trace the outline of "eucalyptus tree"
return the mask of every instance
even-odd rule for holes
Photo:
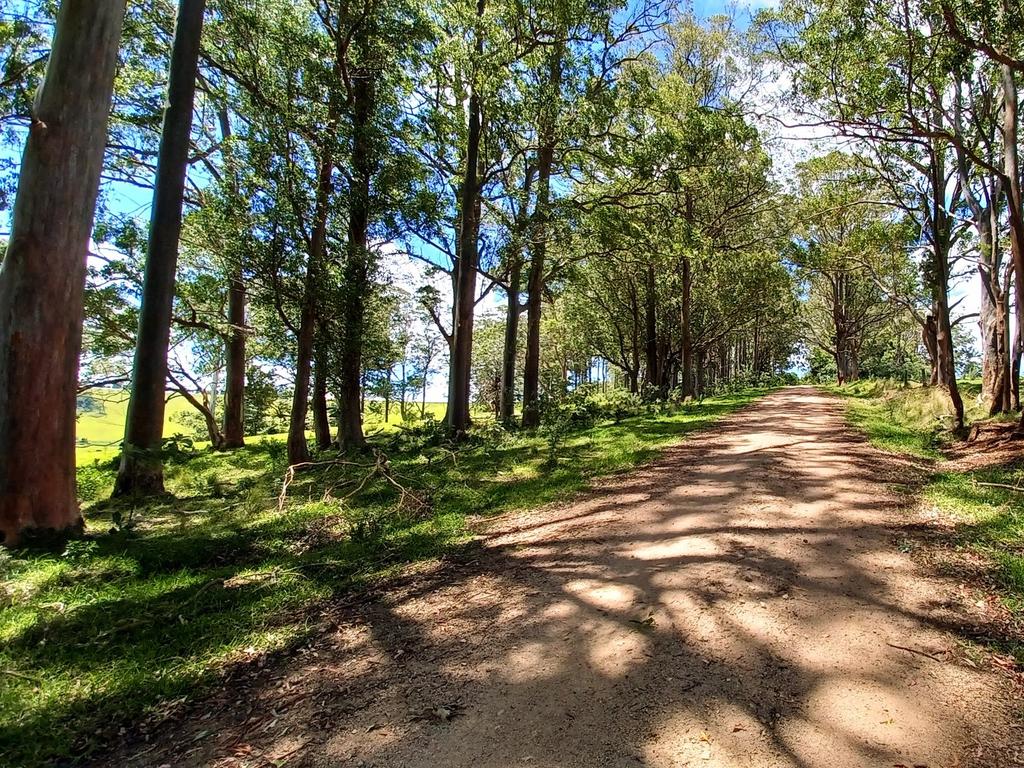
[[[986,143],[981,153],[972,153],[973,160],[997,177],[1006,203],[1011,261],[1014,277],[1017,334],[1012,348],[1010,370],[1010,397],[1013,408],[1020,408],[1019,378],[1021,361],[1024,354],[1024,191],[1023,168],[1019,157],[1020,131],[1019,88],[1024,72],[1024,26],[1019,1],[1003,0],[997,3],[983,3],[976,0],[941,0],[938,4],[945,29],[954,40],[989,63],[989,68],[968,60],[957,68],[980,69],[980,77],[985,78],[985,70],[996,70],[1001,93],[1001,122],[1002,164],[993,163]],[[992,393],[993,411],[1004,405],[1005,387],[990,383],[1004,380],[991,365],[987,367],[987,387]],[[990,342],[1000,332],[998,320],[988,325],[990,336],[984,347],[986,357],[999,356],[1001,351]],[[998,317],[1000,300],[994,295],[985,297],[986,317]],[[991,286],[995,270],[988,264],[988,278],[982,274],[982,280]],[[977,218],[977,206],[972,203]],[[1024,430],[1024,415],[1020,426]],[[964,150],[961,142],[957,149]]]
[[[164,422],[165,391],[168,375],[167,351],[170,338],[176,272],[199,57],[206,0],[180,0],[170,63],[165,111],[154,185],[154,192],[134,365],[121,460],[114,491],[115,496],[162,493],[164,489],[161,454]]]
[[[228,294],[228,317],[223,324],[234,322],[232,329],[218,334],[224,347],[225,393],[222,448],[234,448],[244,444],[243,409],[246,364],[245,287],[240,260],[248,229],[243,208],[237,204],[239,168],[232,158],[232,123],[225,81],[208,67],[199,66],[183,198],[188,211],[217,211],[218,215],[199,218],[211,228],[206,245],[217,248],[209,263]],[[152,192],[156,179],[156,164],[162,132],[163,110],[176,16],[174,3],[169,0],[155,0],[130,6],[126,21],[126,43],[121,51],[104,175],[105,188],[111,193],[106,216],[123,215],[123,199],[133,197],[132,187]],[[220,18],[220,4],[215,4],[209,14],[212,19]],[[165,385],[171,393],[180,389],[169,376]],[[225,230],[234,230],[229,240],[221,237]],[[188,395],[201,396],[198,389]]]
[[[419,137],[417,152],[428,174],[427,185],[434,209],[433,215],[421,223],[409,240],[414,253],[448,275],[452,285],[450,321],[441,317],[439,296],[433,296],[427,304],[449,348],[447,426],[454,435],[463,435],[470,425],[470,394],[472,370],[474,311],[482,297],[479,282],[483,253],[487,248],[484,200],[502,169],[506,136],[495,128],[505,120],[510,100],[515,100],[515,75],[512,64],[521,54],[515,31],[502,22],[507,0],[460,0],[427,4],[435,32],[426,47],[422,74],[416,79],[414,115]],[[491,281],[482,289],[485,294],[494,287]]]
[[[949,293],[958,244],[963,235],[961,224],[962,189],[957,185],[954,147],[964,142],[954,118],[953,73],[961,55],[956,47],[949,45],[942,21],[923,3],[910,2],[894,4],[876,0],[865,3],[824,3],[817,0],[786,0],[773,16],[770,28],[780,63],[788,69],[794,81],[794,103],[811,120],[855,141],[883,156],[883,167],[896,171],[889,176],[894,201],[916,218],[920,241],[928,258],[924,268],[933,297],[934,339],[940,383],[948,390],[958,426],[963,427],[963,405],[953,368],[954,352]]]
[[[202,55],[207,66],[230,83],[240,120],[233,141],[238,160],[248,171],[240,181],[242,197],[248,200],[254,226],[251,268],[253,298],[270,307],[270,315],[294,338],[292,365],[294,380],[288,434],[288,457],[293,465],[310,459],[306,430],[317,329],[321,322],[323,295],[331,285],[331,231],[344,231],[345,213],[342,184],[336,168],[344,152],[343,90],[336,47],[319,20],[312,16],[305,5],[287,0],[255,5],[225,0],[220,16],[211,27],[210,42]]]
[[[5,545],[14,547],[27,529],[71,530],[81,525],[75,489],[75,449],[76,393],[87,251],[100,178],[108,118],[125,5],[124,0],[64,0],[59,11],[45,74],[31,108],[31,124],[22,161],[9,241],[0,271],[0,534]]]
[[[411,160],[411,130],[401,115],[412,84],[407,72],[417,70],[422,42],[428,30],[426,19],[416,2],[368,0],[357,10],[339,2],[337,15],[331,17],[329,2],[319,14],[334,43],[336,71],[344,85],[345,107],[349,137],[347,188],[348,221],[346,251],[341,273],[342,299],[340,374],[340,446],[344,449],[365,447],[359,407],[362,368],[361,361],[366,297],[371,290],[376,258],[371,236],[384,241],[398,234],[409,219],[419,218],[417,194],[419,169]]]
[[[1002,134],[1000,130],[1001,101],[997,75],[992,66],[968,56],[956,72],[954,114],[958,135],[964,138],[955,145],[957,168],[964,198],[976,233],[977,269],[981,286],[979,324],[982,342],[983,394],[993,415],[1013,409],[1015,397],[1019,398],[1019,342],[1015,350],[1010,338],[1010,296],[1013,274],[1013,260],[1005,258],[1005,240],[1001,231],[1007,204],[1004,194],[1005,176],[995,170],[1000,164]]]
[[[868,339],[906,310],[885,294],[879,276],[894,271],[903,277],[912,267],[908,254],[913,238],[912,228],[879,193],[877,179],[853,156],[835,152],[798,165],[798,187],[793,208],[795,238],[790,255],[807,287],[808,298],[803,311],[806,340],[834,358],[839,384],[859,379],[861,351]]]
[[[625,66],[636,59],[665,22],[665,3],[649,0],[631,4],[617,0],[547,0],[533,4],[525,19],[533,33],[533,49],[522,60],[529,86],[527,111],[533,114],[530,143],[536,172],[528,229],[529,270],[526,285],[527,327],[523,377],[523,427],[536,427],[540,420],[541,323],[545,292],[551,277],[558,274],[561,265],[549,263],[548,244],[556,228],[554,220],[567,205],[556,200],[556,184],[559,176],[571,176],[572,169],[606,147],[609,133],[615,114],[615,83]]]

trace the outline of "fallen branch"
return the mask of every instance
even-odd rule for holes
[[[946,660],[937,656],[921,650],[894,644],[888,642],[885,644],[892,648],[919,655],[940,663],[942,663]]]
[[[1009,490],[1019,492],[1024,492],[1024,488],[1017,486],[1006,484],[975,481],[976,486],[991,487]]]
[[[428,501],[411,490],[399,481],[399,476],[391,470],[390,463],[386,455],[378,449],[373,450],[374,463],[370,464],[348,461],[340,459],[322,462],[308,462],[292,465],[287,468],[282,483],[281,491],[278,498],[278,511],[282,513],[287,502],[288,489],[294,481],[296,470],[313,467],[330,467],[335,466],[358,467],[366,471],[360,477],[346,481],[342,486],[353,485],[356,486],[338,501],[346,501],[356,496],[373,480],[377,478],[382,479],[398,491],[400,496],[397,505],[399,509],[410,509],[417,512],[429,507]]]

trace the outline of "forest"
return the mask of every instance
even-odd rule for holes
[[[723,766],[1012,765],[1021,757],[1019,682],[1024,658],[1024,464],[1020,372],[1024,346],[1024,208],[1018,87],[1024,77],[1024,16],[1018,0],[704,0],[0,0],[0,765],[547,765]],[[821,671],[815,637],[841,637],[832,674]],[[647,706],[664,673],[689,683]],[[589,718],[564,715],[588,698],[603,702]],[[634,729],[614,715],[640,701]],[[983,701],[1000,703],[987,724],[975,719]],[[770,612],[762,627],[750,625],[749,605]],[[857,644],[875,634],[889,639],[868,652]],[[923,656],[944,670],[926,677]]]

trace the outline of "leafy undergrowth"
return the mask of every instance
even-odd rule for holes
[[[292,647],[317,629],[317,620],[333,598],[385,577],[405,564],[435,558],[462,546],[470,537],[467,516],[534,507],[576,493],[596,476],[629,469],[671,442],[754,400],[762,391],[750,390],[685,406],[652,408],[641,415],[585,428],[566,426],[528,434],[510,434],[491,428],[454,450],[435,442],[387,438],[388,461],[382,472],[372,457],[320,457],[321,463],[295,476],[283,506],[277,500],[287,465],[284,444],[269,439],[228,454],[182,451],[168,458],[166,499],[141,505],[96,501],[86,504],[87,536],[59,551],[23,550],[0,557],[0,752],[12,765],[41,765],[90,753],[121,726],[174,699],[197,694],[233,665]],[[106,499],[115,473],[109,462],[82,469],[80,492],[84,499]],[[418,503],[401,505],[398,484]]]
[[[942,543],[953,557],[946,559],[960,575],[995,591],[1010,621],[1019,628],[1024,624],[1024,446],[1008,455],[1002,454],[998,463],[966,469],[961,464],[945,461],[947,451],[957,445],[949,429],[951,421],[947,395],[940,390],[917,387],[905,388],[889,382],[870,381],[831,389],[849,398],[847,408],[850,421],[863,430],[875,446],[891,451],[934,461],[932,474],[920,490],[920,502],[941,521],[950,522],[949,534]],[[987,412],[979,400],[977,383],[962,384],[969,422],[983,421]],[[1014,631],[994,644],[1024,663],[1024,644],[1018,639],[1023,633]]]

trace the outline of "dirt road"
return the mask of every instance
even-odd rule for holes
[[[1019,730],[1011,724],[1009,691],[999,677],[956,661],[954,637],[943,629],[958,622],[952,585],[919,569],[897,546],[901,500],[891,487],[907,470],[869,447],[843,424],[840,404],[810,388],[782,390],[669,451],[653,464],[604,484],[572,504],[499,519],[478,548],[343,613],[337,628],[296,658],[197,710],[192,721],[139,760],[151,765],[259,765],[280,758],[288,765],[438,768],[650,766],[888,768],[1024,765]]]

